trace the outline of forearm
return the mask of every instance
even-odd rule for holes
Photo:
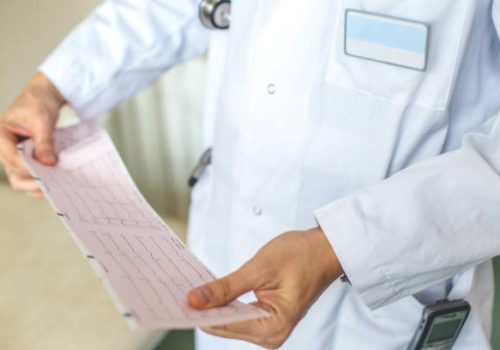
[[[71,106],[84,118],[92,118],[107,110],[150,84],[172,65],[204,52],[207,45],[207,31],[203,29],[197,17],[196,2],[191,0],[135,1],[129,0],[123,1],[108,0],[100,6],[68,36],[40,67],[40,72],[44,73],[54,84]]]
[[[370,307],[377,307],[422,290],[436,283],[468,269],[500,253],[500,142],[500,119],[498,115],[480,130],[466,136],[460,149],[408,168],[379,184],[363,190],[317,211],[316,215],[321,226],[327,234],[351,282]]]

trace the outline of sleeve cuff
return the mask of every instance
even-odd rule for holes
[[[370,235],[366,227],[362,212],[354,197],[345,197],[315,211],[315,217],[334,250],[351,284],[361,297],[363,301],[369,308],[374,309],[385,305],[398,294],[396,289],[391,284],[386,271],[381,262],[380,256],[383,252],[377,249],[374,240]]]
[[[75,111],[79,117],[85,120],[89,120],[95,118],[98,114],[83,107],[85,101],[81,101],[82,97],[82,76],[83,72],[77,59],[76,59],[70,55],[58,54],[54,52],[39,66],[38,71],[44,74],[54,85],[65,100]]]

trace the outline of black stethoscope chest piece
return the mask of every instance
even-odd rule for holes
[[[231,0],[202,0],[199,6],[199,16],[202,23],[206,28],[211,29],[225,29],[229,28],[230,22]]]

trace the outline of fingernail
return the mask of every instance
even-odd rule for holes
[[[205,305],[209,303],[210,301],[210,296],[209,292],[206,288],[202,287],[194,289],[191,293],[196,297],[196,298],[202,302],[202,305]]]
[[[56,158],[53,152],[47,151],[43,151],[40,153],[40,157],[43,158],[44,158],[45,161],[50,162],[55,162],[56,160]]]

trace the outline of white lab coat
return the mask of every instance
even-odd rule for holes
[[[353,286],[335,282],[315,304],[282,348],[287,349],[405,349],[417,326],[424,304],[444,297],[468,299],[473,311],[454,349],[489,349],[493,292],[491,258],[500,252],[500,117],[494,117],[500,106],[500,46],[497,27],[500,23],[498,0],[254,0],[233,0],[231,29],[224,32],[209,32],[201,27],[197,17],[197,1],[167,0],[146,1],[118,0],[105,2],[63,42],[41,67],[84,120],[94,117],[143,88],[172,65],[210,49],[205,124],[206,145],[213,145],[213,163],[193,191],[189,240],[193,251],[220,276],[237,268],[270,239],[286,230],[311,228],[319,223],[323,228]],[[344,15],[346,7],[423,22],[431,26],[427,71],[423,72],[347,56],[343,52]],[[199,349],[255,349],[254,345],[199,335]]]

